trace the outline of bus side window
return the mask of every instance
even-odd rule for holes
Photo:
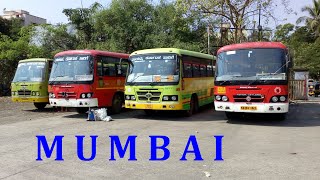
[[[207,75],[207,70],[205,65],[200,65],[200,73],[201,77],[206,77]]]
[[[102,76],[115,76],[117,75],[116,70],[116,63],[119,62],[119,58],[109,57],[103,57],[101,58],[101,62],[102,66],[101,64],[102,70],[101,68],[102,74],[101,72]]]
[[[198,64],[193,64],[192,67],[193,77],[200,77],[200,69]]]
[[[103,67],[102,62],[102,57],[99,57],[97,60],[97,75],[99,76],[103,76],[103,70],[102,65]]]
[[[122,72],[121,76],[126,77],[128,66],[128,64],[126,63],[122,63],[121,68],[121,74]]]
[[[183,74],[185,78],[188,78],[192,77],[192,71],[191,64],[185,63],[183,63],[183,70],[184,68]]]
[[[213,69],[211,65],[207,65],[207,76],[209,77],[213,77]]]

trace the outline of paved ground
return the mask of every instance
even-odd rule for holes
[[[112,116],[115,121],[109,122],[93,122],[85,121],[86,117],[79,115],[74,112],[54,112],[50,109],[40,112],[36,112],[31,104],[13,104],[9,108],[2,106],[5,101],[1,97],[0,132],[0,179],[56,179],[60,178],[97,179],[207,179],[205,172],[210,174],[209,178],[220,179],[320,179],[320,106],[319,102],[293,104],[287,120],[281,122],[264,117],[253,117],[246,119],[226,120],[223,113],[213,111],[210,107],[203,110],[198,114],[190,118],[185,118],[170,114],[163,114],[153,117],[145,116],[142,111],[127,111],[121,114]],[[41,162],[36,161],[37,153],[37,146],[36,135],[45,135],[50,142],[55,135],[64,135],[63,150],[64,162],[59,162],[49,158]],[[127,162],[128,155],[121,159],[112,162],[108,160],[110,156],[110,142],[109,135],[118,135],[123,142],[130,135],[137,135],[137,161]],[[98,135],[97,152],[96,158],[90,162],[82,162],[77,157],[75,135]],[[150,162],[150,148],[149,135],[164,135],[170,137],[170,143],[169,147],[171,154],[169,160],[162,162]],[[186,145],[187,140],[190,135],[196,135],[204,161],[193,161],[194,155],[187,156],[188,161],[184,162],[179,161]],[[215,154],[215,146],[214,135],[224,135],[223,142],[223,155],[224,161],[213,161]],[[90,156],[90,141],[86,141],[85,155]]]

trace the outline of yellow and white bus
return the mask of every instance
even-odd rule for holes
[[[199,107],[214,102],[214,70],[215,60],[214,56],[197,52],[174,48],[158,48],[156,49],[149,49],[136,51],[131,54],[129,60],[129,68],[125,86],[125,107],[133,109],[144,109],[147,114],[151,114],[156,110],[183,110],[187,116],[190,116],[198,111]]]

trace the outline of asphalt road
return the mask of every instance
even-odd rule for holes
[[[114,121],[109,122],[95,121],[86,121],[86,116],[79,115],[74,112],[54,112],[47,110],[43,112],[34,112],[32,105],[23,105],[23,109],[17,105],[3,113],[0,119],[0,179],[58,179],[62,178],[71,179],[186,179],[205,179],[209,178],[220,179],[320,179],[320,102],[300,103],[291,105],[289,114],[286,121],[273,120],[265,116],[256,116],[243,119],[226,120],[223,113],[213,111],[209,106],[199,113],[189,118],[170,113],[162,113],[153,117],[146,116],[143,111],[126,111],[118,115],[112,115]],[[63,155],[64,161],[55,161],[55,151],[49,160],[42,153],[43,161],[36,161],[37,155],[37,135],[44,135],[51,143],[55,135],[63,135]],[[136,153],[137,161],[128,161],[128,152],[122,160],[116,152],[116,161],[109,161],[110,155],[110,135],[118,135],[123,145],[128,135],[136,135]],[[79,160],[76,153],[77,144],[75,135],[98,135],[97,144],[97,154],[94,160],[87,162]],[[150,161],[150,135],[162,135],[170,137],[170,143],[168,147],[170,151],[170,158],[165,161],[154,162]],[[187,161],[179,161],[182,155],[190,135],[195,135],[199,146],[203,161],[194,161],[194,154],[187,155]],[[225,161],[214,161],[215,153],[215,144],[214,135],[223,135],[223,149],[222,154]],[[85,141],[85,156],[89,157],[91,153],[91,143],[88,137]],[[11,115],[5,116],[6,112]],[[23,116],[18,114],[24,112]],[[33,114],[38,113],[39,117]]]

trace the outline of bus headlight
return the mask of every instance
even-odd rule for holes
[[[81,98],[86,98],[86,94],[82,93],[84,94],[81,94]]]
[[[36,94],[36,92],[34,90],[32,93],[32,96],[35,96]]]
[[[130,100],[130,96],[128,95],[126,95],[126,100]]]
[[[285,100],[286,102],[286,97],[285,96],[281,96],[280,99],[280,101],[284,102]]]
[[[217,95],[216,98],[217,101],[220,101],[221,100],[221,96],[219,95]]]
[[[131,96],[131,100],[136,100],[135,96],[133,96],[135,95]]]
[[[92,97],[91,93],[88,93],[87,96],[87,98],[91,98]]]
[[[36,95],[39,96],[40,96],[40,92],[36,92]]]
[[[274,96],[273,95],[272,100],[273,102],[277,102],[278,101],[278,97]]]
[[[226,96],[222,96],[222,101],[226,102],[227,100],[228,102],[228,97]]]
[[[15,93],[13,90],[11,93],[14,97]]]
[[[163,100],[166,101],[170,100],[169,99],[169,97],[167,96],[163,96]]]
[[[171,99],[172,101],[176,101],[177,99],[177,97],[176,96],[172,96]]]

